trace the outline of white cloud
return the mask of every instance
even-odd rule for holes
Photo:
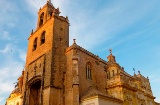
[[[35,13],[37,13],[37,11],[45,5],[47,1],[45,0],[40,0],[42,1],[39,0],[35,1],[37,0],[32,1],[34,0],[25,0],[26,4],[27,3],[29,11],[36,15]],[[52,3],[55,7],[55,8],[60,7],[62,7],[62,4],[63,6],[64,7],[59,9],[61,10],[65,7],[64,6],[63,4],[69,2],[71,1],[60,0],[56,1],[58,0],[53,0],[55,1],[52,0]],[[58,7],[56,7],[56,6],[57,6]]]
[[[9,68],[5,67],[1,69],[0,74],[1,77],[3,76],[3,77],[7,76],[9,74]],[[2,78],[1,79],[2,79]]]
[[[0,50],[1,53],[3,53],[3,61],[5,62],[1,62],[4,64],[0,65],[0,90],[4,93],[8,93],[12,91],[14,87],[13,83],[15,83],[16,82],[18,77],[20,76],[22,71],[24,67],[22,66],[24,66],[24,62],[21,62],[26,58],[22,58],[26,55],[23,54],[23,51],[20,52],[17,47],[10,44],[7,44],[3,50]],[[18,53],[20,54],[20,59],[21,57],[22,61],[19,60],[19,58],[17,58],[16,59],[15,54],[19,54]],[[13,50],[12,53],[7,53],[12,51],[11,50],[14,49],[14,52]]]
[[[6,60],[8,61],[7,66],[5,65],[1,65],[0,68],[0,78],[1,76],[0,81],[0,97],[4,97],[6,99],[13,90],[14,89],[14,85],[16,85],[13,83],[17,82],[18,77],[21,75],[21,71],[23,70],[23,63],[21,62],[16,62],[16,60],[13,61],[11,57],[10,59]],[[5,101],[5,100],[1,100],[3,104]],[[2,66],[4,67],[1,67]]]
[[[5,82],[1,83],[0,82],[0,87],[1,93],[5,93],[10,92],[14,89],[13,83],[12,82],[8,82],[4,83]]]
[[[114,49],[115,47],[120,46],[121,46],[121,44],[129,42],[133,40],[134,38],[136,40],[137,37],[145,33],[144,32],[144,31],[140,32],[135,32],[132,34],[128,35],[127,34],[125,38],[119,39],[121,38],[117,39],[114,43],[109,43],[106,47],[106,48],[101,49],[103,50],[99,50],[99,53],[101,51],[105,51],[109,49],[110,48]],[[118,51],[117,53],[124,52],[125,52],[125,50],[129,51],[128,50],[136,49],[140,46],[142,45],[137,45],[139,44],[135,45],[129,49],[123,49],[122,51]],[[116,52],[114,53],[116,56]]]
[[[26,51],[24,51],[20,50],[19,52],[19,56],[21,60],[25,62],[26,60]]]
[[[1,0],[0,3],[1,1],[0,6],[0,15],[2,15],[0,18],[0,22],[1,26],[7,25],[7,24],[13,27],[14,22],[18,19],[15,17],[17,17],[15,13],[17,13],[19,10],[17,6],[16,7],[15,2],[9,2],[6,0]]]
[[[5,53],[5,54],[13,50],[11,49],[13,48],[11,44],[7,44],[4,49],[2,49],[1,48],[0,53]]]
[[[155,101],[159,103],[160,103],[160,98],[156,98]]]
[[[33,0],[35,1],[31,0],[25,0],[25,2],[29,5],[27,6],[30,11],[31,12],[35,14],[38,10],[39,8],[43,6],[42,3],[44,4],[44,0],[43,1],[41,0],[42,1],[38,0]]]
[[[111,6],[101,9],[103,10],[96,11],[96,15],[90,8],[88,9],[81,9],[81,11],[77,13],[73,13],[73,17],[72,15],[71,18],[68,18],[71,20],[70,33],[70,41],[72,44],[72,39],[75,38],[76,38],[78,43],[79,44],[84,47],[88,48],[92,48],[101,44],[112,38],[113,38],[117,37],[118,33],[119,33],[131,26],[137,22],[145,16],[149,11],[144,9],[144,7],[141,7],[139,3],[138,5],[139,11],[137,11],[137,9],[133,8],[134,5],[129,4],[131,3],[127,3],[128,6],[126,8],[126,3],[122,2],[117,2]],[[82,41],[78,41],[79,40],[84,40]],[[83,3],[82,7],[84,5]]]
[[[23,63],[19,62],[15,62],[17,61],[15,59],[13,63],[12,61],[14,60],[9,60],[8,58],[8,62],[7,65],[2,66],[4,67],[0,67],[0,75],[1,79],[5,79],[3,80],[7,79],[5,80],[12,78],[19,78],[17,77],[21,75],[21,73],[22,69],[23,71]]]
[[[2,33],[0,36],[1,36],[0,39],[3,40],[10,40],[11,38],[11,36],[10,36],[8,31],[4,31],[0,33]]]
[[[0,102],[4,100],[4,97],[0,97]]]

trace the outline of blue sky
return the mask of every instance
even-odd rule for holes
[[[76,37],[77,44],[97,55],[98,55],[105,60],[109,53],[108,49],[111,47],[118,63],[125,68],[125,69],[129,74],[133,75],[133,67],[136,71],[136,74],[139,69],[145,77],[149,77],[152,90],[153,94],[156,98],[156,101],[160,102],[160,90],[159,92],[160,84],[160,40],[159,42],[160,36],[160,1],[158,0],[104,0],[52,0],[53,5],[60,8],[61,15],[68,16],[71,24],[70,29],[70,45],[73,43],[72,39]],[[14,88],[14,84],[17,80],[21,73],[25,64],[25,60],[27,48],[27,39],[29,36],[32,29],[35,29],[37,20],[37,12],[39,8],[43,6],[46,2],[46,0],[0,0],[0,66],[0,105],[4,105],[6,99]]]

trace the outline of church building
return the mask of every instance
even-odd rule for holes
[[[80,46],[76,44],[76,39],[73,40],[73,44],[69,47],[69,21],[67,17],[60,16],[59,8],[54,7],[50,0],[48,0],[46,4],[38,10],[38,18],[37,25],[36,29],[32,31],[28,39],[28,47],[25,68],[22,72],[22,75],[18,79],[18,83],[16,87],[12,92],[6,102],[6,105],[159,105],[154,101],[155,97],[153,95],[148,77],[144,77],[140,72],[132,76],[125,71],[116,61],[117,60],[110,49],[110,54],[107,58],[108,60],[106,61],[102,59]]]

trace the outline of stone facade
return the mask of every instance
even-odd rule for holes
[[[123,105],[154,105],[155,103],[154,101],[155,97],[153,96],[148,77],[146,78],[140,74],[140,70],[139,73],[139,74],[132,76],[125,72],[123,67],[119,66],[120,65],[116,63],[115,56],[112,55],[112,52],[108,57],[108,62],[106,67],[107,79],[107,87],[106,85],[107,92],[108,94],[113,96],[119,99],[123,100]]]
[[[149,79],[144,77],[140,74],[132,76],[125,72],[123,68],[116,62],[115,58],[111,53],[108,57],[108,62],[102,59],[81,47],[77,45],[75,39],[73,44],[69,47],[69,22],[68,17],[59,16],[60,12],[58,7],[57,10],[50,1],[46,1],[48,2],[39,10],[38,15],[38,19],[36,31],[32,31],[28,39],[28,49],[27,53],[25,69],[18,83],[20,91],[17,96],[14,96],[14,99],[21,99],[19,105],[123,105],[155,105],[154,99],[149,82]],[[13,92],[7,100],[7,105],[9,105],[10,101],[12,97]],[[16,105],[15,103],[11,105]]]
[[[23,71],[21,76],[18,78],[18,82],[16,83],[15,88],[10,95],[8,99],[7,97],[6,104],[7,105],[22,105],[22,91],[23,83],[23,79],[24,71]]]
[[[55,9],[51,2],[49,0],[43,8],[39,10],[38,15],[37,29],[34,31],[32,31],[30,37],[27,39],[29,40],[27,56],[26,61],[25,71],[24,78],[24,84],[26,84],[23,88],[23,104],[31,105],[35,105],[35,103],[46,105],[63,105],[64,103],[63,99],[64,87],[64,76],[66,61],[65,50],[69,45],[69,25],[68,18],[66,17],[59,16],[59,8]],[[39,85],[39,87],[34,88],[34,84]],[[34,93],[32,97],[30,92]],[[37,94],[39,96],[34,96]],[[34,101],[37,99],[37,102]]]
[[[6,104],[9,105],[22,105],[22,96],[21,98],[22,94],[17,92],[18,93],[13,93],[13,91],[7,100]],[[14,89],[14,91],[15,91],[15,90]]]

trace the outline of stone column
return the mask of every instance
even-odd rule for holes
[[[74,49],[73,53],[72,62],[72,68],[73,78],[73,82],[72,86],[73,88],[72,87],[73,93],[73,105],[79,105],[79,80],[78,67],[78,63],[79,57],[76,51]]]

